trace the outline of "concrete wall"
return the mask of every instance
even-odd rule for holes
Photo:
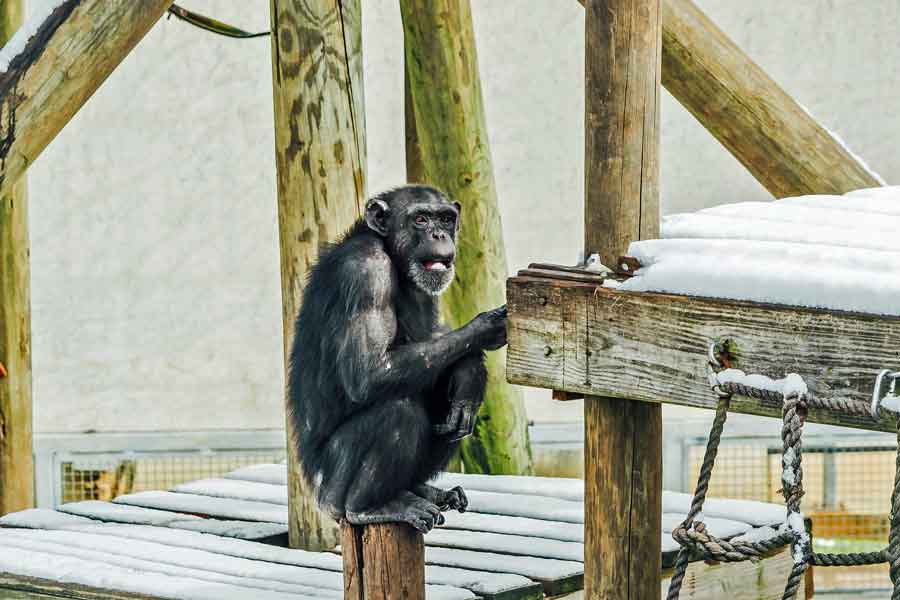
[[[30,170],[36,424],[37,431],[115,431],[281,427],[282,372],[269,41],[221,39],[173,20],[159,23]],[[583,11],[578,2],[473,2],[479,57],[511,272],[534,260],[574,262],[582,239]],[[732,0],[700,0],[706,12],[783,86],[845,140],[891,183],[900,180],[900,160],[893,148],[900,131],[895,95],[900,77],[900,39],[896,35],[900,4],[883,0],[819,0],[736,2]],[[365,0],[364,33],[370,192],[403,182],[402,39],[396,0]],[[667,94],[662,105],[663,211],[675,212],[718,203],[768,198],[768,194]],[[267,2],[184,1],[185,6],[253,30],[268,28]],[[578,419],[581,406],[552,404],[544,391],[529,391],[529,411],[538,420]]]

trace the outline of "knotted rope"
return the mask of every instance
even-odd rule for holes
[[[859,402],[818,398],[811,395],[802,379],[793,374],[777,382],[764,377],[747,377],[740,371],[727,369],[727,359],[722,346],[714,345],[709,352],[709,373],[710,385],[719,398],[692,502],[686,518],[671,534],[680,546],[666,600],[678,600],[688,564],[692,558],[724,562],[755,561],[790,543],[794,563],[785,586],[782,600],[794,600],[808,566],[855,566],[889,562],[893,587],[892,600],[900,600],[900,451],[897,456],[890,522],[889,546],[882,551],[866,553],[822,554],[812,552],[811,541],[801,510],[801,500],[804,493],[802,482],[802,432],[809,407],[822,408],[858,415],[876,416],[880,398],[874,399],[872,409]],[[782,489],[787,511],[786,520],[773,536],[763,540],[722,540],[710,534],[702,520],[702,512],[732,395],[739,395],[782,404]],[[898,449],[900,449],[900,420],[898,420]],[[874,394],[878,394],[881,375]]]

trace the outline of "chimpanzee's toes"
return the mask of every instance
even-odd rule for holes
[[[428,533],[434,527],[436,519],[434,514],[424,508],[417,506],[409,506],[402,516],[402,520],[423,533]]]
[[[463,489],[459,486],[456,486],[446,492],[446,501],[447,509],[455,509],[462,513],[466,511],[468,504],[468,499]]]

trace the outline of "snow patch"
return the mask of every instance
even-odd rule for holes
[[[31,17],[26,20],[23,24],[0,50],[0,71],[6,72],[12,60],[22,53],[30,39],[36,34],[40,27],[57,8],[66,2],[66,0],[54,0],[41,3],[36,7]]]

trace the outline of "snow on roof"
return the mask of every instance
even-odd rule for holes
[[[805,196],[770,202],[749,202],[718,206],[693,213],[677,214],[662,218],[661,239],[633,242],[627,254],[638,259],[644,267],[618,287],[627,291],[651,291],[900,316],[900,186],[853,191],[843,196]]]

